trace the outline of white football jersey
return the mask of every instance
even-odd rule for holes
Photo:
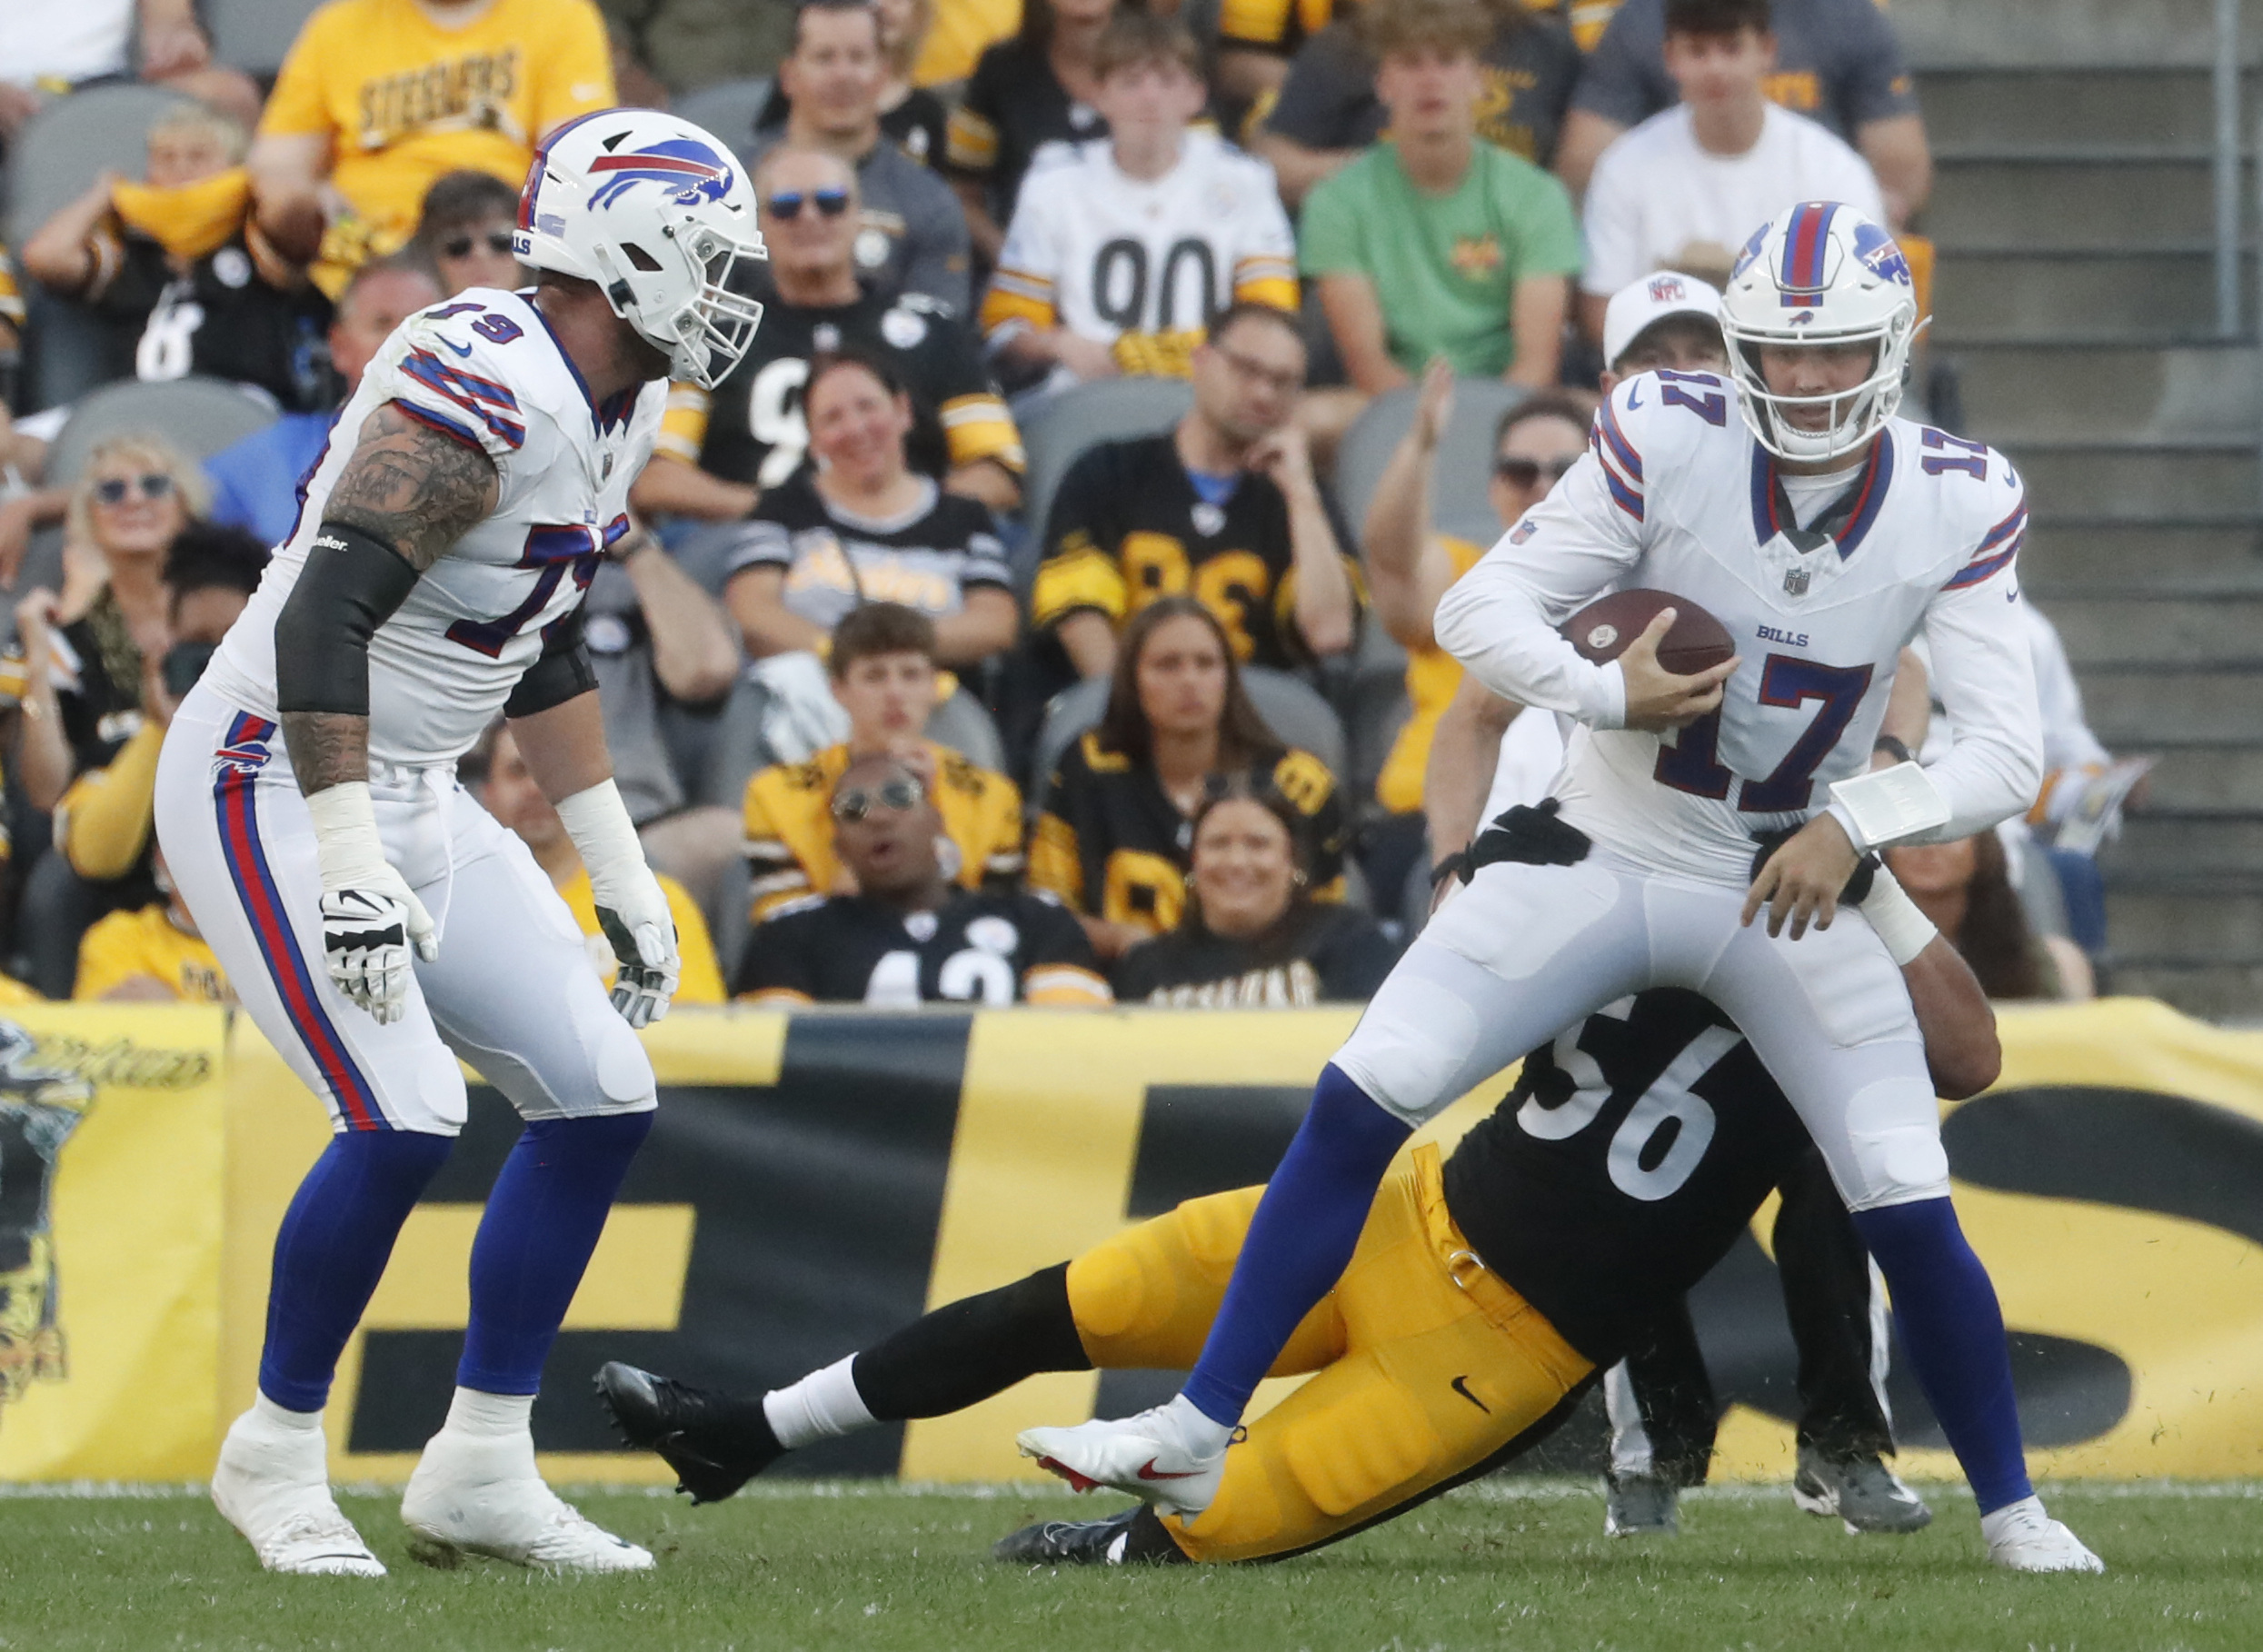
[[[1655,872],[1740,885],[1748,880],[1756,834],[1800,823],[1829,804],[1829,785],[1867,771],[1901,648],[1922,633],[1954,740],[1929,773],[1952,815],[1933,839],[1967,835],[2029,807],[2042,774],[2036,689],[2015,566],[2028,519],[2022,483],[2007,459],[1984,445],[1896,418],[1886,427],[1845,495],[1813,522],[1831,532],[1826,539],[1798,529],[1770,456],[1747,432],[1728,382],[1710,374],[1664,372],[1629,380],[1598,411],[1589,453],[1448,593],[1436,616],[1439,641],[1499,693],[1580,720],[1556,791],[1566,818],[1621,858]],[[1720,709],[1670,737],[1624,729],[1624,678],[1580,657],[1553,628],[1606,589],[1640,587],[1689,597],[1724,622],[1741,657]]]
[[[497,506],[421,576],[404,605],[377,629],[369,646],[370,755],[376,761],[423,766],[451,762],[473,745],[543,649],[544,628],[568,617],[584,597],[604,548],[628,531],[627,492],[653,449],[667,392],[663,380],[598,407],[531,296],[474,288],[405,319],[373,360],[304,489],[297,525],[267,567],[259,589],[208,667],[207,681],[242,710],[277,719],[274,630],[366,419],[388,401],[422,423],[485,451],[497,468]]]
[[[1062,327],[1086,337],[1114,343],[1126,371],[1184,371],[1183,352],[1201,337],[1210,318],[1233,299],[1255,300],[1294,311],[1298,303],[1295,244],[1271,168],[1206,131],[1186,133],[1177,166],[1151,182],[1132,179],[1117,168],[1109,139],[1042,146],[1025,177],[981,319],[985,335],[1000,341],[1018,327]]]

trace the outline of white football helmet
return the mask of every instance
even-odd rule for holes
[[[733,286],[748,274],[740,265],[766,257],[751,184],[728,147],[697,126],[670,114],[619,107],[582,116],[559,128],[537,149],[522,192],[513,248],[521,264],[592,281],[641,336],[672,356],[672,375],[713,390],[748,351],[763,313],[763,304]]]
[[[1859,450],[1894,414],[1902,394],[1919,323],[1913,282],[1905,258],[1889,233],[1850,205],[1811,201],[1794,206],[1751,234],[1736,263],[1719,313],[1744,420],[1758,442],[1778,458],[1825,462]],[[1760,370],[1760,347],[1866,342],[1875,350],[1869,375],[1853,389],[1832,395],[1799,397],[1772,393]],[[1823,429],[1803,431],[1784,417],[1791,408],[1825,408],[1829,422]]]

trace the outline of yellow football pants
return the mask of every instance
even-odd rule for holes
[[[1350,1265],[1335,1289],[1298,1325],[1271,1375],[1317,1374],[1231,1446],[1219,1496],[1196,1519],[1165,1516],[1163,1525],[1192,1560],[1241,1561],[1293,1552],[1351,1531],[1475,1467],[1547,1416],[1592,1369],[1539,1312],[1480,1263],[1446,1209],[1436,1148],[1425,1147],[1380,1189]],[[1076,1259],[1067,1272],[1071,1306],[1085,1350],[1100,1368],[1191,1368],[1201,1353],[1263,1189],[1252,1188],[1188,1201]]]

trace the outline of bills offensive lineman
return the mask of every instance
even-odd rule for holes
[[[2026,1476],[2002,1321],[1992,1286],[1956,1222],[1934,1098],[1907,993],[1876,930],[1838,903],[1862,855],[1889,843],[1966,836],[2028,807],[2040,781],[2040,732],[2014,568],[2027,514],[2019,476],[1989,448],[1894,418],[1918,319],[1909,269],[1888,234],[1846,205],[1809,202],[1758,230],[1743,250],[1720,311],[1730,376],[1662,372],[1620,385],[1599,412],[1589,454],[1446,595],[1436,614],[1438,641],[1494,692],[1579,723],[1553,791],[1570,836],[1531,861],[1490,864],[1431,922],[1321,1078],[1310,1112],[1262,1199],[1200,1363],[1177,1399],[1131,1419],[1024,1431],[1023,1450],[1070,1478],[1113,1485],[1192,1518],[1217,1496],[1228,1440],[1257,1380],[1348,1262],[1376,1181],[1411,1130],[1560,1027],[1646,986],[1693,988],[1731,1015],[1801,1115],[1890,1289],[1911,1363],[1976,1493],[1990,1558],[2020,1570],[2102,1570],[2098,1558],[2042,1509]],[[1743,656],[1693,677],[1665,673],[1655,660],[1670,609],[1610,666],[1589,663],[1552,628],[1612,586],[1662,588],[1700,603],[1725,622]],[[1956,739],[1941,761],[1866,772],[1901,647],[1922,632]],[[1701,1144],[1710,1115],[1662,1089],[1655,1096]]]
[[[331,1498],[321,1420],[336,1362],[383,1271],[397,1232],[466,1119],[459,1056],[490,1079],[527,1122],[487,1201],[471,1255],[469,1321],[453,1406],[408,1482],[402,1516],[424,1543],[563,1571],[648,1568],[651,1555],[586,1521],[538,1478],[529,1421],[543,1361],[656,1103],[654,1074],[632,1030],[663,1014],[679,973],[673,922],[614,785],[580,622],[581,602],[601,557],[629,533],[626,491],[650,454],[670,376],[713,386],[750,345],[762,307],[730,289],[735,267],[763,254],[752,192],[723,144],[673,116],[623,108],[563,126],[536,154],[522,197],[514,251],[539,278],[522,294],[476,288],[404,321],[365,373],[257,594],[171,725],[159,766],[156,818],[171,871],[257,1025],[329,1107],[336,1134],[297,1192],[278,1234],[257,1400],[230,1428],[213,1478],[213,1498],[272,1571],[378,1576],[384,1570]],[[500,711],[589,867],[602,922],[622,965],[610,1001],[588,968],[578,929],[526,850],[457,787],[453,765]]]

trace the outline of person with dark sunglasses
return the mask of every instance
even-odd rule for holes
[[[859,267],[864,195],[852,165],[830,152],[790,146],[768,152],[753,172],[768,254],[764,319],[748,354],[712,394],[686,383],[673,386],[655,459],[637,482],[633,499],[640,509],[718,522],[738,522],[805,467],[810,451],[803,401],[813,357],[849,347],[889,363],[910,392],[914,418],[906,453],[912,469],[995,510],[1011,510],[1019,501],[1023,456],[1020,435],[969,324],[917,292],[894,296]]]
[[[512,238],[517,207],[517,190],[486,172],[468,170],[449,173],[436,180],[426,194],[414,243],[439,277],[444,295],[451,297],[472,287],[490,287],[512,292],[527,284],[528,275],[513,256]]]
[[[751,936],[737,978],[738,996],[773,1003],[855,1002],[902,1009],[926,1003],[1096,1005],[1112,1001],[1082,927],[1052,898],[1019,891],[970,891],[954,883],[943,866],[944,823],[921,775],[903,759],[876,754],[856,760],[841,774],[829,800],[836,845],[855,892],[808,898],[779,908]]]

